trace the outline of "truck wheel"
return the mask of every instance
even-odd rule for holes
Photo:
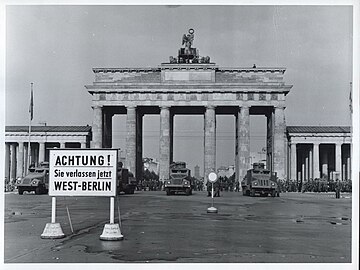
[[[278,191],[276,195],[278,197],[280,197],[280,193]]]
[[[35,192],[36,195],[40,195],[42,190],[41,187],[36,187]]]
[[[171,195],[171,193],[169,189],[167,188],[165,189],[166,193],[167,196]]]
[[[276,191],[272,191],[271,196],[274,197],[276,196]]]
[[[24,190],[22,188],[18,188],[18,193],[19,195],[23,195]]]
[[[186,195],[189,196],[191,192],[190,188],[187,188],[185,191]]]

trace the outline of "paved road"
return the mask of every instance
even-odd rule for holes
[[[22,196],[15,194],[5,194],[5,263],[51,263],[58,262],[85,263],[89,262],[104,263],[162,262],[201,263],[231,262],[238,263],[267,263],[271,262],[288,263],[338,262],[342,263],[351,262],[351,195],[345,195],[340,199],[335,199],[334,194],[292,193],[281,194],[280,198],[246,197],[234,192],[224,192],[220,198],[215,198],[215,206],[219,209],[219,214],[207,214],[206,210],[210,205],[211,199],[207,197],[205,192],[196,192],[191,196],[166,196],[164,192],[153,192],[147,191],[129,195],[122,195],[117,198],[121,217],[121,231],[125,238],[123,241],[102,241],[98,239],[109,218],[109,198],[69,197],[58,197],[57,219],[67,237],[59,240],[43,240],[40,236],[51,215],[51,198],[46,195],[26,194]],[[66,210],[68,206],[75,232],[71,233]],[[118,220],[118,211],[116,203],[116,221]]]

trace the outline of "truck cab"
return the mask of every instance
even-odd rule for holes
[[[24,177],[17,180],[16,185],[18,189],[18,194],[22,196],[24,191],[35,191],[35,194],[44,194],[48,193],[49,179],[49,163],[47,162],[41,162],[38,167],[29,168],[29,173]]]

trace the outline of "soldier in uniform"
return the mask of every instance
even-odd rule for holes
[[[340,194],[341,186],[339,179],[337,179],[336,182],[335,190],[336,196],[337,200],[338,199],[340,198]]]
[[[212,185],[209,180],[206,184],[207,188],[208,195],[206,196],[211,197],[212,189]]]
[[[220,197],[220,188],[221,188],[219,180],[218,182],[217,180],[214,184],[214,197]]]

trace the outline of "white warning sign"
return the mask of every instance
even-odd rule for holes
[[[117,149],[50,149],[49,168],[49,196],[116,196],[117,161]]]

